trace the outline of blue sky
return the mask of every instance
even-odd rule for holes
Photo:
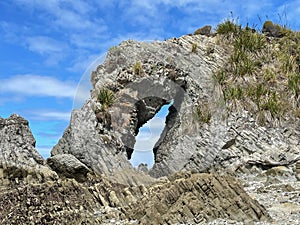
[[[232,12],[235,17],[239,17],[242,24],[248,23],[257,27],[263,26],[257,16],[260,16],[263,21],[268,18],[276,22],[287,23],[291,28],[299,29],[300,0],[285,1],[255,0],[251,1],[199,0],[103,0],[0,0],[0,116],[5,118],[14,112],[28,119],[34,135],[37,140],[37,148],[44,157],[48,156],[51,148],[58,140],[69,123],[70,113],[73,107],[74,95],[80,103],[88,96],[89,82],[89,76],[93,62],[100,63],[105,56],[105,52],[111,47],[124,40],[130,39],[141,40],[162,40],[191,33],[198,28],[208,24],[215,26],[224,19],[229,17]],[[79,82],[83,88],[77,89]],[[78,106],[78,102],[74,105]]]

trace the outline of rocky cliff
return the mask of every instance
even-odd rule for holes
[[[0,216],[1,224],[115,224],[231,224],[252,223],[260,224],[279,223],[297,224],[300,218],[299,149],[300,143],[299,114],[300,74],[298,62],[300,58],[294,51],[283,49],[286,43],[293,46],[300,41],[296,33],[280,30],[280,38],[269,33],[259,34],[248,28],[242,29],[229,22],[229,29],[226,33],[220,25],[217,35],[199,30],[194,34],[159,42],[146,43],[128,40],[110,49],[104,63],[98,66],[91,76],[93,87],[90,97],[80,110],[73,110],[70,123],[57,145],[53,147],[50,158],[44,161],[34,148],[35,142],[28,126],[28,122],[19,116],[13,115],[7,119],[0,119],[0,202],[5,206]],[[153,149],[155,164],[149,171],[136,169],[129,163],[139,128],[155,115],[162,106],[171,103],[164,130]]]

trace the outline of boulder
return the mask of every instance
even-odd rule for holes
[[[263,27],[262,32],[268,36],[272,37],[276,37],[279,38],[284,36],[283,32],[282,34],[282,29],[280,25],[276,24],[275,24],[271,21],[266,21],[263,25]]]
[[[203,27],[198,29],[194,32],[194,35],[202,35],[209,36],[211,33],[212,26],[208,25],[207,25]]]
[[[74,178],[79,181],[85,181],[86,179],[87,173],[90,171],[88,167],[77,159],[76,157],[70,154],[58,154],[47,159],[47,164],[55,171],[61,176],[69,178]]]

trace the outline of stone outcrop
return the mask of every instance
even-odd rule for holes
[[[211,35],[212,26],[208,25],[207,25],[203,27],[198,29],[194,32],[194,35],[204,35],[208,36]]]
[[[0,118],[0,185],[9,183],[21,179],[28,179],[28,181],[34,180],[41,181],[49,179],[53,179],[57,178],[57,174],[46,166],[44,166],[44,160],[34,147],[36,142],[30,130],[28,121],[18,115],[14,114],[7,119]]]
[[[73,223],[96,224],[108,224],[117,222],[127,224],[131,221],[135,224],[164,224],[168,223],[177,224],[187,223],[192,224],[205,223],[219,218],[230,219],[242,222],[269,221],[270,218],[263,207],[249,197],[239,184],[232,177],[207,174],[178,173],[148,186],[143,185],[128,187],[113,183],[104,178],[88,176],[84,183],[78,183],[72,179],[53,181],[32,185],[10,186],[9,190],[1,191],[0,198],[2,205],[0,220],[2,224],[23,224],[27,223],[42,224],[69,224]]]
[[[98,174],[113,174],[117,171],[128,170],[132,168],[128,161],[132,153],[138,128],[151,118],[163,105],[174,101],[166,120],[166,126],[159,140],[153,150],[155,158],[154,166],[148,173],[155,178],[168,175],[181,170],[189,170],[201,172],[224,168],[234,171],[249,160],[269,159],[275,161],[290,160],[295,158],[299,153],[300,136],[299,119],[295,118],[286,118],[273,126],[267,126],[259,125],[254,115],[245,110],[239,110],[228,112],[224,104],[220,100],[222,93],[219,86],[214,82],[213,73],[226,62],[229,50],[225,47],[217,44],[218,36],[189,35],[162,42],[143,43],[132,41],[126,41],[110,50],[104,63],[93,72],[91,80],[93,85],[91,97],[81,109],[73,112],[70,125],[62,138],[52,151],[52,155],[61,154],[71,154]],[[98,102],[97,98],[98,92],[103,86],[115,92],[116,99],[114,104],[104,113],[109,120],[99,120],[95,114]],[[205,105],[211,116],[210,123],[199,123],[195,117],[195,107]],[[231,140],[236,140],[227,148],[223,148]],[[197,51],[192,53],[192,45],[197,45]]]
[[[193,106],[198,101],[208,102],[214,98],[213,93],[214,88],[211,74],[226,60],[223,56],[224,50],[215,44],[216,38],[197,35],[198,36],[185,36],[179,39],[175,38],[164,42],[142,43],[131,41],[124,42],[110,51],[104,64],[99,66],[92,74],[92,82],[94,86],[91,97],[81,110],[73,111],[70,125],[62,138],[52,151],[52,155],[65,153],[73,155],[95,172],[108,174],[114,171],[131,168],[128,162],[132,153],[138,128],[154,115],[164,104],[174,101],[168,117],[166,128],[154,152],[158,164],[156,172],[152,172],[156,178],[183,169],[188,160],[197,150],[193,140],[191,144],[192,133],[195,133],[193,117]],[[111,116],[111,122],[110,127],[98,121],[94,113],[98,91],[102,86],[115,91],[116,101],[107,111]],[[171,157],[168,151],[162,150],[162,141],[173,143],[169,151],[173,148],[176,160],[180,158],[181,162],[174,169],[175,163],[171,162],[164,168],[160,165],[165,165],[165,157]],[[194,41],[198,46],[197,54],[191,53],[191,46]],[[140,61],[142,73],[136,74],[134,67]],[[207,54],[207,46],[214,46],[214,53]],[[177,146],[179,134],[181,136],[183,146]],[[176,134],[171,132],[172,128]],[[185,153],[181,152],[184,148]]]
[[[168,223],[175,224],[189,223],[194,224],[206,223],[218,218],[224,218],[247,223],[255,221],[262,221],[271,219],[266,213],[264,208],[258,205],[256,201],[252,200],[232,178],[209,174],[196,174],[181,173],[171,176],[169,182],[150,187],[147,195],[129,207],[134,207],[128,210],[130,217],[138,220],[145,224],[164,224]]]
[[[72,224],[84,223],[87,224],[100,224],[93,216],[92,212],[97,205],[96,201],[88,191],[88,190],[81,186],[75,180],[70,180],[64,181],[60,180],[57,182],[50,181],[33,185],[33,184],[14,186],[10,186],[6,189],[2,189],[0,193],[1,210],[0,219],[1,224],[65,224],[63,225]]]

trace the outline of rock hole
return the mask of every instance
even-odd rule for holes
[[[173,99],[171,102],[162,106],[159,111],[155,114],[153,118],[149,120],[142,126],[138,130],[137,134],[135,138],[136,140],[133,152],[130,161],[133,166],[137,167],[141,164],[147,164],[148,169],[152,168],[154,164],[155,160],[154,152],[153,150],[155,145],[158,141],[165,127],[166,123],[166,119],[169,113],[169,109],[173,104]]]

